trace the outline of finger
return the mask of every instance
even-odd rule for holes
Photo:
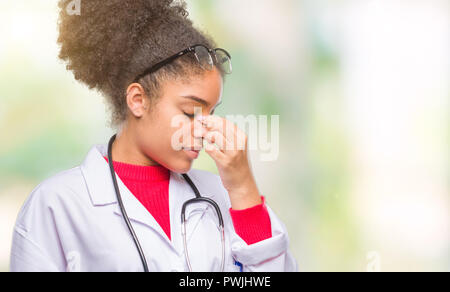
[[[227,148],[224,150],[230,150],[241,149],[237,146],[243,143],[239,142],[240,135],[239,134],[239,128],[235,124],[230,121],[225,119],[218,116],[205,116],[204,121],[202,121],[206,128],[210,131],[216,131],[220,132],[224,136],[227,141]]]
[[[225,154],[218,149],[212,144],[207,141],[206,140],[205,151],[215,162],[220,163],[222,162],[225,157]]]
[[[225,136],[230,135],[234,135],[235,132],[237,127],[235,124],[228,120],[218,116],[211,115],[204,117],[203,123],[209,131],[218,131],[225,135]]]
[[[204,136],[207,132],[206,128],[203,125],[199,120],[195,120],[192,122],[193,132],[193,136],[196,138],[200,138],[204,137]]]
[[[247,146],[247,134],[238,128],[237,129],[235,136],[235,143],[233,143],[233,146],[237,148],[234,149],[239,150],[245,150]]]
[[[219,148],[220,150],[225,151],[229,148],[226,147],[229,147],[228,142],[224,136],[223,135],[223,134],[217,131],[208,131],[204,137],[206,141],[212,144],[216,144]]]

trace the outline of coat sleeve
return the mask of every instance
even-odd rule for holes
[[[13,242],[11,251],[10,264],[10,272],[55,272],[59,271],[57,267],[39,246],[31,240],[26,237],[26,233],[22,230],[20,228],[16,227],[13,234]]]
[[[52,206],[55,200],[55,193],[42,184],[35,188],[27,199],[18,215],[13,232],[13,237],[10,258],[10,270],[13,272],[37,272],[64,271],[65,261],[60,243]]]
[[[222,211],[226,232],[230,246],[232,258],[242,265],[242,271],[247,272],[298,272],[297,262],[289,249],[289,239],[287,230],[284,224],[276,215],[267,203],[265,202],[270,219],[271,225],[271,237],[249,245],[236,232],[229,210],[231,207],[231,202],[227,191],[223,185],[220,176],[204,173],[205,180],[198,179],[199,184],[202,184],[206,191],[219,194],[216,198],[220,200],[220,204],[223,208]]]
[[[268,205],[267,207],[270,217],[272,232],[272,237],[253,244],[249,245],[235,232],[231,232],[231,246],[233,258],[242,264],[244,272],[297,272],[298,270],[297,263],[289,250],[289,240],[287,231],[285,226]],[[231,225],[229,228],[233,228]]]

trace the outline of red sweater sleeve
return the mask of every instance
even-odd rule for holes
[[[270,217],[267,208],[265,204],[265,197],[261,195],[262,203],[253,207],[242,210],[234,210],[231,208],[229,209],[235,230],[238,235],[249,245],[272,237],[271,224]]]

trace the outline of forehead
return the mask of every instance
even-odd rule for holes
[[[201,75],[188,77],[189,79],[167,82],[164,87],[164,91],[165,95],[170,95],[171,97],[175,97],[182,102],[191,102],[200,104],[207,107],[214,106],[220,103],[223,91],[223,80],[221,75],[216,69],[211,71],[207,71]]]

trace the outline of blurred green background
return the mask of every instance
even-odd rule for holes
[[[271,207],[286,224],[290,237],[290,245],[301,271],[450,271],[450,114],[450,5],[448,0],[203,0],[189,0],[190,14],[196,25],[213,35],[219,44],[232,53],[234,72],[227,80],[223,103],[217,111],[218,115],[234,114],[280,115],[280,154],[277,161],[261,163],[257,150],[251,153],[252,163],[259,186]],[[33,188],[42,180],[60,171],[80,164],[93,144],[106,143],[112,133],[107,124],[108,116],[103,98],[76,81],[57,58],[57,1],[45,0],[0,1],[0,270],[8,270],[12,230],[19,209]],[[193,167],[217,172],[214,162],[203,152]]]

